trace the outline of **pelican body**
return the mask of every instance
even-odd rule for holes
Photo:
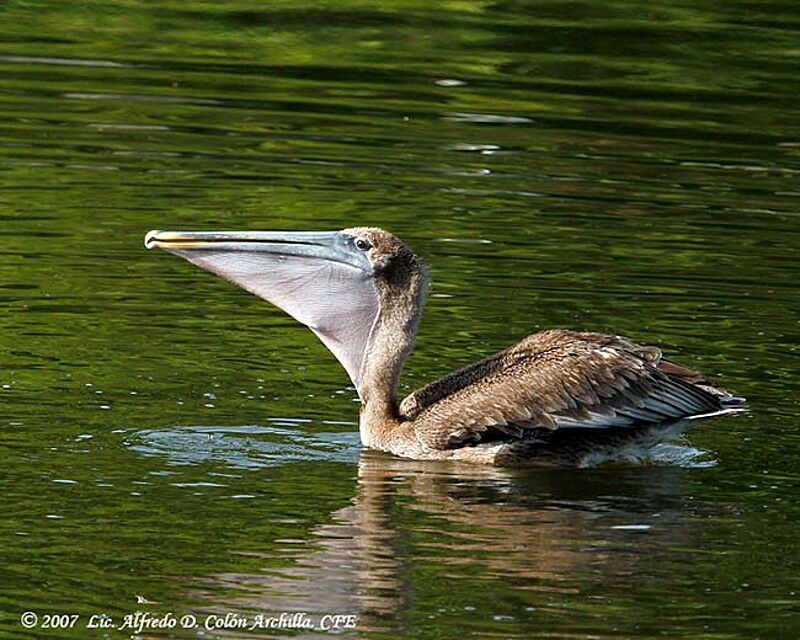
[[[454,460],[499,465],[517,465],[535,462],[556,443],[562,453],[547,460],[574,462],[595,449],[659,425],[734,411],[745,401],[722,390],[695,371],[662,358],[659,348],[639,345],[619,336],[566,330],[550,330],[528,336],[518,344],[431,383],[398,402],[397,387],[402,367],[412,350],[428,286],[428,272],[414,253],[394,235],[380,229],[360,227],[334,232],[148,232],[145,247],[164,249],[224,278],[275,305],[312,330],[342,364],[361,399],[359,428],[362,445],[403,457],[424,460]]]

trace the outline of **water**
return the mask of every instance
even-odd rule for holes
[[[372,3],[41,1],[7,1],[0,11],[0,298],[0,505],[0,634],[3,638],[134,637],[134,630],[86,630],[90,614],[107,614],[118,624],[133,611],[195,616],[292,612],[357,614],[359,628],[344,637],[795,638],[800,634],[797,536],[800,428],[798,402],[800,151],[800,22],[794,2],[524,2]],[[406,462],[359,450],[356,397],[343,371],[311,333],[260,301],[169,255],[144,251],[142,237],[149,228],[335,229],[356,224],[380,224],[409,242],[432,268],[434,282],[416,350],[402,382],[408,389],[504,347],[538,328],[565,327],[610,331],[655,344],[750,399],[750,414],[705,422],[655,449],[644,462],[581,470],[509,471]],[[25,611],[80,614],[73,631],[22,628],[19,615]],[[139,637],[242,637],[244,633],[177,629],[143,631]]]

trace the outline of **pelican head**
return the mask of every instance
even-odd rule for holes
[[[412,251],[397,238],[383,229],[360,227],[334,232],[200,232],[150,231],[145,238],[145,247],[164,249],[243,288],[277,306],[313,331],[342,364],[362,398],[366,359],[383,318],[392,316],[392,307],[401,306],[414,320],[403,328],[413,335],[423,298],[420,282],[424,281],[424,270]]]

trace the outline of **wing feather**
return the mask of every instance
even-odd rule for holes
[[[696,372],[661,358],[661,351],[654,347],[638,345],[618,336],[558,330],[532,335],[513,347],[443,378],[413,393],[402,402],[400,409],[403,416],[414,421],[417,436],[422,444],[432,449],[446,449],[494,439],[524,439],[533,428],[596,427],[617,427],[670,421],[719,410],[730,397]]]

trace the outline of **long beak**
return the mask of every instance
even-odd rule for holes
[[[181,232],[151,231],[145,238],[145,247],[165,249],[199,267],[217,275],[272,303],[311,329],[331,351],[345,368],[355,386],[359,388],[361,370],[372,330],[379,314],[380,300],[375,284],[373,267],[366,253],[355,247],[353,236],[345,232]]]
[[[154,230],[147,233],[144,244],[147,249],[159,248],[174,252],[208,251],[223,252],[259,252],[269,254],[327,260],[347,265],[371,274],[373,269],[371,264],[364,254],[354,249],[349,237],[339,232],[273,232],[251,231],[215,232],[169,231]]]

